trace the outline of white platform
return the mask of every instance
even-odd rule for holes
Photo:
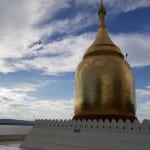
[[[33,128],[21,146],[23,148],[35,150],[150,150],[150,121],[145,119],[141,125],[137,120],[132,123],[128,120],[124,123],[121,119],[117,122],[113,119],[110,123],[107,119],[104,123],[101,119],[98,123],[96,120],[92,121],[88,120],[88,121],[83,120],[82,123],[79,119],[78,121],[72,120],[65,121],[59,120],[61,121],[55,120],[36,120]]]

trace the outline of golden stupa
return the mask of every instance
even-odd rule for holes
[[[75,101],[74,99],[75,114],[74,119],[95,119],[106,118],[135,119],[135,105],[136,107],[135,97],[134,78],[130,66],[124,58],[124,56],[119,48],[114,44],[109,36],[107,31],[105,22],[106,10],[101,0],[101,5],[99,9],[98,13],[100,24],[96,38],[91,46],[86,51],[81,62],[78,66],[76,73],[75,86]]]

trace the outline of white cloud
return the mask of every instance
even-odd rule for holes
[[[146,110],[143,112],[147,111],[145,112],[149,111],[147,112],[150,113],[150,101],[146,101],[145,103],[141,104],[143,106],[141,106],[143,110]],[[150,114],[149,114],[149,115],[150,115]]]
[[[72,100],[55,100],[53,99],[49,100],[41,99],[43,100],[35,99],[26,99],[26,97],[23,97],[25,98],[19,101],[15,101],[11,99],[8,99],[10,100],[6,99],[1,100],[1,106],[2,108],[0,110],[0,118],[7,118],[20,119],[20,118],[25,120],[44,119],[71,119],[73,116],[73,104]]]
[[[6,100],[19,101],[21,101],[19,100],[26,96],[26,93],[22,92],[18,92],[20,93],[13,91],[13,89],[6,88],[2,87],[0,87],[0,98],[1,102],[2,102]]]
[[[137,115],[140,121],[142,121],[144,119],[150,119],[150,90],[146,88],[147,89],[136,89],[136,93],[137,107]]]
[[[44,86],[41,84],[21,83],[13,86],[7,87],[0,87],[0,103],[1,107],[0,112],[0,118],[10,118],[19,119],[32,120],[40,118],[62,119],[72,118],[73,114],[73,100],[71,99],[66,100],[58,99],[59,100],[51,99],[37,99],[39,98],[29,96],[28,92],[34,92],[38,90],[41,86]]]
[[[39,86],[38,84],[35,84],[23,82],[22,83],[16,84],[16,85],[11,87],[12,91],[19,92],[33,92],[37,90]]]
[[[149,60],[150,53],[149,48],[150,48],[149,44],[150,36],[149,34],[134,34],[130,33],[132,34],[123,34],[113,35],[112,38],[116,44],[120,47],[124,54],[127,53],[128,53],[128,57],[127,59],[132,66],[135,67],[146,66],[150,65],[150,58]]]
[[[7,59],[6,59],[1,62],[3,62],[1,66],[1,72],[7,73],[8,72],[20,70],[28,70],[33,69],[40,70],[48,74],[55,74],[65,72],[69,72],[74,71],[82,57],[85,50],[91,42],[92,41],[91,39],[93,36],[92,32],[87,34],[85,34],[78,36],[70,36],[65,38],[61,40],[50,43],[47,45],[43,46],[43,49],[35,54],[36,57],[31,59],[26,58],[20,59],[12,59],[8,61],[10,61],[9,64]],[[50,57],[47,55],[52,55],[54,54],[57,56]],[[8,66],[5,65],[7,64]],[[6,69],[7,67],[7,71]]]
[[[137,106],[137,115],[140,121],[144,120],[145,119],[149,119],[150,121],[150,100],[148,100],[142,103],[139,103]]]
[[[19,70],[39,70],[47,74],[55,74],[74,71],[81,60],[82,57],[87,48],[90,46],[95,37],[95,33],[85,33],[87,34],[83,34],[76,36],[69,36],[59,40],[55,41],[43,46],[41,50],[34,53],[32,52],[27,55],[31,55],[36,57],[32,58],[28,57],[17,59],[5,59],[0,61],[1,71],[2,72],[11,72]],[[119,46],[124,55],[128,52],[128,56],[127,60],[132,67],[137,67],[146,66],[150,65],[150,60],[149,58],[150,54],[149,47],[150,35],[148,34],[120,34],[116,35],[112,35],[112,40],[113,40],[115,44]],[[52,55],[53,57],[50,56]]]
[[[75,71],[75,69],[80,61],[83,54],[88,46],[92,41],[91,39],[93,36],[92,32],[88,34],[84,34],[79,36],[70,36],[59,41],[54,41],[56,42],[51,43],[44,47],[43,52],[42,50],[41,55],[46,55],[42,57],[39,57],[38,57],[32,60],[26,60],[22,62],[24,65],[32,67],[30,68],[33,69],[38,69],[42,70],[47,74],[54,74],[66,72],[70,72]],[[48,54],[58,54],[55,56],[51,57],[47,57]],[[40,52],[39,55],[40,56]],[[39,62],[41,63],[38,63]]]
[[[17,0],[13,0],[11,3],[10,0],[1,0],[0,3],[0,13],[1,21],[2,28],[3,28],[7,30],[8,28],[8,26],[14,28],[16,28],[16,30],[24,27],[28,25],[31,25],[42,21],[47,19],[51,19],[56,13],[63,9],[70,7],[70,1],[72,0],[60,0],[62,1],[56,0],[36,0],[38,1],[32,0],[27,0],[23,1]]]
[[[148,85],[144,87],[148,88],[146,89],[150,89],[150,85]]]
[[[111,12],[115,13],[126,12],[134,10],[140,8],[146,7],[150,7],[150,1],[148,0],[125,0],[127,1],[121,0],[103,0],[104,4],[111,9]],[[90,7],[94,7],[98,5],[100,5],[100,0],[91,0],[93,1],[89,0],[76,0],[76,4],[79,6],[84,5],[84,6],[89,5]]]
[[[9,100],[20,102],[18,101],[25,99],[23,98],[32,99],[29,95],[28,97],[28,93],[37,91],[40,88],[46,85],[47,84],[46,80],[44,84],[42,82],[32,83],[25,82],[17,83],[10,85],[7,87],[0,87],[0,99],[1,101],[5,100],[8,101],[6,100],[10,101]]]
[[[150,96],[150,90],[144,89],[146,90],[142,89],[137,89],[136,92],[138,96]]]
[[[61,2],[57,0],[37,0],[39,1],[30,0],[22,1],[18,0],[14,0],[13,3],[9,3],[9,0],[2,0],[0,3],[0,21],[1,25],[0,32],[1,36],[0,41],[0,68],[2,73],[7,73],[22,70],[36,69],[48,74],[55,74],[65,72],[69,72],[74,71],[82,57],[84,52],[90,45],[95,36],[94,37],[95,33],[89,33],[77,36],[71,36],[69,35],[57,41],[44,45],[44,43],[39,44],[35,44],[33,47],[29,48],[29,46],[45,37],[48,37],[56,33],[65,33],[69,34],[80,30],[85,27],[93,24],[95,20],[93,17],[89,17],[89,14],[84,14],[84,15],[80,12],[76,14],[74,18],[66,18],[62,20],[53,21],[46,25],[42,28],[38,28],[34,25],[41,23],[45,20],[51,19],[56,13],[63,9],[70,7],[71,0],[62,0]],[[133,66],[141,66],[150,65],[149,55],[150,55],[149,49],[149,45],[150,35],[141,34],[122,34],[118,35],[112,35],[112,39],[119,45],[124,53],[129,52],[128,62]],[[141,7],[149,4],[149,1],[142,1],[138,3]],[[108,5],[115,4],[120,5],[121,2],[110,1]],[[93,3],[100,1],[88,1],[84,4]],[[130,1],[126,1],[125,7],[129,3],[134,4]],[[54,57],[47,57],[52,54],[57,55]],[[82,4],[84,0],[80,1],[75,2]],[[40,47],[41,50],[37,51]],[[137,5],[135,2],[134,5]]]
[[[83,12],[79,12],[81,11],[77,12],[74,17],[70,18],[60,19],[61,20],[56,20],[45,26],[44,27],[43,31],[45,34],[46,35],[50,35],[58,33],[63,33],[67,34],[76,33],[78,31],[82,30],[84,28],[94,24],[95,22],[96,24],[96,17],[91,17],[91,14],[87,13],[89,14],[83,14]]]
[[[46,30],[36,28],[36,24],[40,23],[45,20],[48,19],[52,18],[56,13],[62,9],[69,7],[69,4],[70,0],[63,0],[59,1],[51,0],[52,1],[46,0],[37,0],[39,1],[29,0],[22,1],[18,0],[14,0],[10,4],[10,0],[1,0],[0,3],[0,18],[1,18],[0,22],[1,26],[0,31],[1,38],[0,39],[0,65],[2,69],[1,71],[4,73],[12,72],[16,71],[16,67],[17,69],[24,67],[19,64],[11,65],[11,61],[15,62],[17,58],[18,59],[30,56],[33,53],[35,53],[34,49],[30,49],[27,47],[33,43],[40,40],[44,35],[48,31]]]
[[[0,3],[0,8],[2,8],[0,11],[0,16],[1,20],[0,21],[1,25],[0,32],[1,36],[0,41],[0,62],[1,72],[4,73],[14,72],[20,70],[26,70],[28,69],[22,61],[29,62],[26,59],[32,56],[36,56],[39,54],[36,49],[45,47],[43,43],[40,45],[36,44],[30,48],[28,47],[35,42],[39,41],[45,37],[48,37],[54,34],[59,33],[71,33],[80,30],[85,27],[92,23],[93,23],[92,18],[88,17],[88,15],[84,15],[79,12],[75,17],[71,19],[67,18],[62,20],[53,21],[41,28],[35,26],[39,24],[46,20],[51,19],[57,12],[63,9],[70,7],[70,0],[61,0],[61,2],[57,0],[37,0],[39,1],[30,0],[22,1],[18,0],[14,0],[13,3],[9,3],[9,0],[2,0]],[[34,60],[39,60],[44,59],[38,57]],[[36,66],[37,69],[41,67]]]

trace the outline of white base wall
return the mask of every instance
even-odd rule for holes
[[[36,150],[150,150],[150,121],[146,120],[141,124],[137,121],[131,123],[128,119],[125,123],[120,119],[117,123],[114,119],[111,123],[107,119],[104,123],[101,119],[99,122],[93,121],[88,120],[87,123],[85,120],[81,121],[80,120],[76,121],[75,120],[71,121],[71,120],[66,121],[50,120],[36,120],[33,128],[21,146],[22,148]]]

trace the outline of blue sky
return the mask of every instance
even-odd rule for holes
[[[0,118],[26,119],[31,120],[38,118],[65,119],[72,118],[73,114],[73,101],[74,85],[75,71],[77,66],[81,60],[84,53],[91,44],[95,37],[98,27],[98,18],[97,13],[100,2],[100,0],[38,0],[26,0],[22,1],[18,0],[1,0],[0,3],[0,84]],[[137,115],[140,120],[144,118],[150,119],[150,42],[150,21],[149,17],[150,11],[150,0],[118,0],[103,0],[107,9],[107,24],[108,30],[112,39],[121,49],[123,54],[128,53],[129,55],[127,60],[132,67],[135,78],[137,106]]]

